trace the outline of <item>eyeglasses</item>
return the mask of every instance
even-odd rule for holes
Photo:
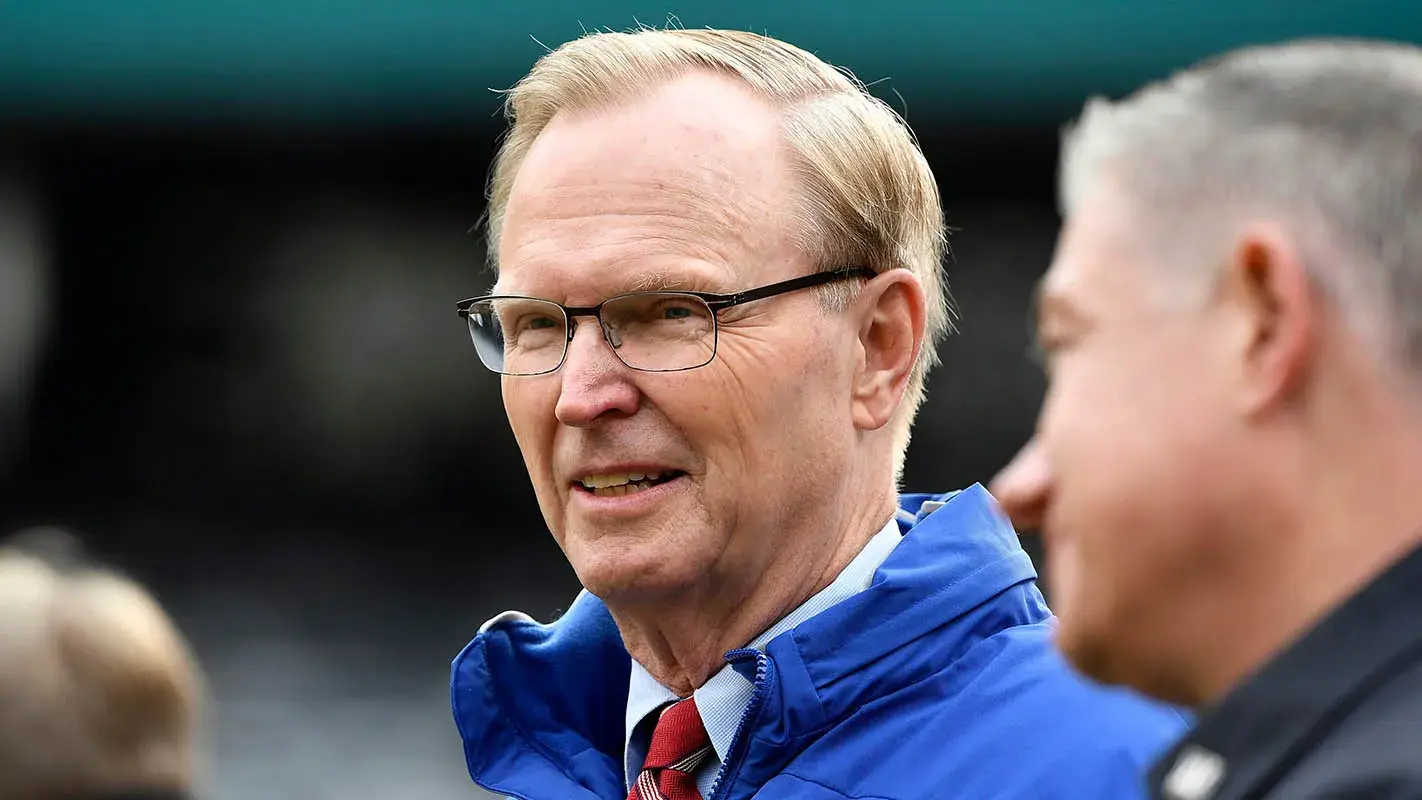
[[[731,294],[668,291],[638,292],[614,296],[593,307],[568,307],[549,300],[522,296],[494,295],[466,299],[457,303],[458,314],[467,321],[469,332],[483,365],[501,375],[530,376],[555,372],[565,362],[568,345],[575,333],[577,317],[596,317],[604,337],[622,363],[639,371],[670,372],[694,369],[710,363],[716,355],[719,312],[735,306],[799,290],[847,280],[873,278],[878,273],[864,266],[817,273]]]

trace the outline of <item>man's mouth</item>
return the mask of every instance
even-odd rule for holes
[[[677,469],[663,472],[597,474],[584,477],[574,484],[582,490],[599,497],[614,497],[638,492],[675,479],[685,474]]]

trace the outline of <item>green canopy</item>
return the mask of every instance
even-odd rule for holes
[[[687,0],[678,4],[597,0],[0,0],[0,117],[62,117],[145,120],[157,118],[326,120],[407,123],[480,120],[498,112],[494,89],[511,85],[545,49],[593,29],[667,24],[671,14],[684,27],[730,27],[760,31],[794,42],[852,70],[912,118],[1051,120],[1074,108],[1090,93],[1117,93],[1199,58],[1241,44],[1315,35],[1369,36],[1422,41],[1422,0],[1232,2],[1152,0],[879,0],[875,2],[776,0],[740,3]]]

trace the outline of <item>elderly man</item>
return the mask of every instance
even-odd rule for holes
[[[1422,549],[1422,259],[1422,51],[1411,47],[1347,42],[1307,42],[1241,51],[1145,89],[1120,104],[1093,102],[1065,142],[1061,174],[1065,227],[1039,296],[1040,334],[1051,382],[1035,439],[994,486],[1022,525],[1041,525],[1050,549],[1061,648],[1086,674],[1208,711],[1194,732],[1160,763],[1153,778],[1158,796],[1178,800],[1279,797],[1422,798]]]
[[[0,800],[184,800],[194,786],[198,770],[197,711],[202,691],[198,667],[181,633],[150,595],[133,581],[73,557],[44,551],[72,550],[72,537],[58,530],[30,530],[0,545]]]
[[[453,706],[473,779],[496,793],[531,800],[703,798],[1105,798],[1137,796],[1142,766],[1182,731],[1178,712],[1079,680],[1049,646],[1051,618],[1010,525],[980,486],[949,497],[897,496],[896,482],[935,343],[950,323],[939,273],[944,234],[935,180],[903,123],[845,75],[797,48],[751,33],[677,30],[591,35],[548,54],[509,95],[512,125],[494,167],[488,232],[498,277],[493,294],[459,304],[483,363],[502,377],[504,404],[548,526],[587,590],[549,627],[512,612],[488,622],[453,665]]]

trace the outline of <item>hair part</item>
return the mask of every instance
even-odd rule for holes
[[[1119,103],[1094,98],[1064,136],[1059,185],[1061,210],[1068,218],[1105,183],[1131,203],[1152,259],[1173,274],[1162,281],[1176,297],[1203,299],[1245,224],[1265,219],[1286,226],[1314,282],[1362,338],[1403,364],[1422,371],[1422,150],[1422,49],[1400,44],[1354,40],[1311,40],[1237,50],[1144,88]]]
[[[952,310],[942,271],[947,242],[937,182],[904,120],[851,76],[799,48],[765,36],[740,31],[643,29],[625,33],[595,33],[568,43],[542,57],[527,76],[508,92],[505,113],[511,124],[496,157],[490,180],[487,219],[489,263],[497,271],[499,240],[515,178],[534,141],[557,114],[617,106],[692,71],[702,70],[735,78],[782,110],[782,133],[800,184],[800,206],[793,220],[800,247],[823,270],[865,265],[879,271],[900,268],[913,272],[923,284],[928,301],[925,339],[914,368],[896,432],[895,476],[901,473],[912,421],[925,396],[927,372],[937,363],[937,344],[952,330]],[[843,309],[854,296],[854,287],[841,284],[819,290],[828,309]]]

